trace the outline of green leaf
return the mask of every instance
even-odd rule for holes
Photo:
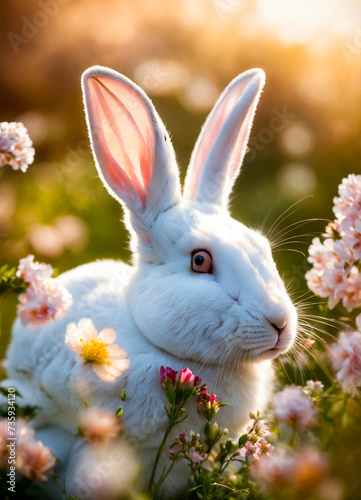
[[[169,387],[167,390],[166,394],[166,398],[169,405],[169,406],[173,407],[175,403],[176,397],[175,391],[174,391],[173,387]]]
[[[238,441],[238,446],[240,447],[245,445],[245,444],[248,440],[248,435],[247,433],[242,435],[241,435]]]
[[[126,392],[124,388],[121,393],[121,396],[120,397],[123,402],[125,401],[126,397]]]

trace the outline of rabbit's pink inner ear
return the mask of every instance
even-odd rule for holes
[[[144,208],[146,196],[146,188],[150,181],[151,173],[151,162],[153,154],[154,140],[153,126],[148,112],[140,96],[126,82],[107,75],[98,74],[87,79],[86,91],[87,103],[90,120],[90,126],[93,145],[100,169],[105,180],[114,193],[129,203],[134,204],[140,201]]]
[[[204,166],[211,149],[221,130],[226,120],[234,108],[251,79],[251,76],[240,82],[232,88],[223,96],[221,96],[218,103],[204,125],[204,130],[202,131],[194,152],[189,169],[190,171],[190,177],[187,181],[187,196],[192,197],[196,195],[197,188],[202,172]],[[237,144],[237,150],[243,145]],[[241,141],[241,131],[239,138]]]

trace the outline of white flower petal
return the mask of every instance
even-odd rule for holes
[[[80,334],[80,338],[82,338],[84,342],[86,342],[90,340],[95,340],[97,337],[97,332],[91,319],[87,318],[83,318],[79,321],[78,325],[78,329]]]
[[[93,362],[93,367],[94,371],[100,379],[104,381],[110,383],[115,381],[116,375],[114,376],[111,372],[110,374],[109,366],[103,363],[102,364],[94,363]]]
[[[127,356],[127,352],[119,347],[116,343],[108,348],[109,355],[107,356],[110,358],[117,358],[122,359],[126,357]]]
[[[99,340],[105,343],[110,344],[114,343],[116,339],[116,332],[111,328],[107,328],[102,330],[101,331],[98,335],[98,340]]]

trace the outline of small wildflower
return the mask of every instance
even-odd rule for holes
[[[18,471],[23,475],[29,479],[40,481],[46,481],[47,479],[46,475],[56,462],[50,448],[46,447],[41,441],[30,440],[22,443],[18,444],[17,448],[16,465]]]
[[[176,405],[183,401],[183,403],[191,397],[199,392],[198,386],[201,382],[201,379],[193,374],[189,368],[185,368],[180,371],[177,379],[178,372],[169,367],[165,368],[162,365],[160,369],[161,384],[167,394],[167,401],[170,406]]]
[[[53,267],[49,264],[41,263],[34,261],[34,255],[28,255],[27,257],[20,259],[18,269],[16,274],[18,278],[23,278],[28,284],[32,284],[35,288],[43,282],[47,280],[52,277],[53,271]]]
[[[161,366],[160,371],[162,385],[164,389],[167,389],[169,385],[175,386],[176,382],[176,377],[178,372],[170,368],[171,367],[164,368],[164,366]]]
[[[314,398],[318,398],[322,393],[324,388],[324,385],[319,381],[317,381],[309,380],[303,388],[303,391],[305,394]]]
[[[68,291],[55,279],[51,277],[53,273],[53,269],[50,265],[36,262],[35,263],[33,254],[20,260],[17,272],[17,276],[23,278],[28,285],[26,292],[19,295],[19,302],[17,306],[17,313],[22,322],[26,326],[35,327],[44,325],[51,319],[55,320],[64,315],[72,302],[72,298]]]
[[[303,392],[301,388],[294,386],[289,386],[274,395],[275,412],[275,416],[278,421],[285,423],[288,425],[295,425],[300,430],[309,429],[317,425],[313,403]]]
[[[90,408],[83,411],[80,416],[78,428],[79,432],[86,441],[95,444],[106,444],[111,440],[119,436],[122,426],[115,414],[105,409]]]
[[[187,439],[186,433],[182,433],[175,437],[175,440],[171,447],[169,451],[169,458],[172,460],[179,460],[183,458],[187,459],[191,463],[196,466],[201,463],[205,461],[208,457],[207,453],[204,452],[202,444],[200,442],[200,435],[195,433],[194,431],[190,431],[190,439]]]
[[[0,167],[4,167],[6,165],[10,165],[15,170],[20,170],[25,173],[28,167],[28,166],[32,164],[34,160],[35,151],[32,146],[33,144],[28,134],[26,127],[20,122],[2,122],[0,125]]]
[[[264,437],[264,436],[268,435],[268,430],[262,420],[255,420],[252,424],[247,427],[248,439],[239,451],[240,456],[245,456],[252,460],[258,460],[262,454],[269,454],[273,452],[274,448]]]
[[[49,447],[44,446],[42,442],[34,439],[35,433],[34,429],[21,417],[16,420],[15,434],[16,432],[16,450],[15,463],[17,471],[29,479],[40,481],[46,481],[48,472],[55,464],[55,459]],[[8,464],[9,450],[9,438],[14,439],[14,436],[9,436],[8,423],[7,417],[0,420],[0,469],[6,469]]]
[[[128,369],[130,362],[126,357],[127,353],[116,344],[114,344],[117,335],[113,329],[104,329],[98,334],[92,321],[88,318],[84,318],[79,321],[78,325],[72,323],[68,325],[65,339],[65,343],[84,360],[84,363],[91,363],[96,374],[105,382],[112,382],[124,371]]]
[[[219,410],[221,407],[226,406],[226,404],[218,402],[216,394],[210,394],[206,386],[200,388],[201,394],[197,397],[198,411],[201,413],[210,421]]]
[[[179,379],[181,383],[184,388],[189,388],[193,387],[197,388],[201,382],[201,379],[193,374],[191,370],[189,368],[185,368],[180,371],[179,375]]]
[[[330,347],[331,359],[333,367],[337,372],[337,377],[344,391],[351,390],[355,387],[361,386],[361,332],[355,330],[352,334],[348,334],[341,332],[337,343],[333,343]]]

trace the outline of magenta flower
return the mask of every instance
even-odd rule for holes
[[[201,390],[201,394],[197,399],[197,403],[201,405],[205,403],[210,403],[210,406],[214,406],[218,404],[217,395],[215,394],[209,393],[209,392],[206,386],[199,389]]]
[[[220,408],[227,405],[227,404],[219,402],[216,394],[210,393],[205,385],[200,388],[200,394],[197,399],[198,411],[203,414],[205,418],[209,421],[213,418]]]
[[[163,367],[165,366],[161,366],[160,371],[161,381],[162,385],[165,389],[170,385],[175,386],[176,382],[176,376],[178,372],[169,367],[165,368]]]
[[[195,387],[197,388],[201,382],[200,378],[195,376],[189,368],[185,368],[180,371],[179,375],[179,379],[183,387],[184,386],[191,387]]]

